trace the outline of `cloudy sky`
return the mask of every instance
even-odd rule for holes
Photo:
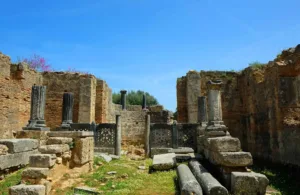
[[[65,70],[70,67],[82,71],[87,71],[107,81],[110,87],[117,93],[120,89],[135,90],[144,90],[154,95],[165,108],[175,111],[176,106],[176,79],[185,75],[188,70],[241,70],[254,61],[266,62],[273,59],[283,49],[295,46],[300,42],[300,15],[299,11],[300,1],[294,0],[253,0],[249,1],[233,0],[102,0],[54,0],[50,1],[42,0],[30,0],[8,1],[0,0],[1,5],[0,20],[0,51],[10,56],[14,62],[19,57],[26,57],[36,54],[44,56],[55,70]]]

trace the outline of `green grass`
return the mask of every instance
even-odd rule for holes
[[[3,181],[0,181],[0,194],[3,195],[8,195],[8,191],[9,187],[14,186],[19,184],[21,180],[21,174],[23,170],[24,169],[22,169],[18,170],[18,171],[7,176],[5,178]]]
[[[101,166],[92,174],[88,174],[82,175],[85,185],[95,188],[109,195],[118,194],[122,195],[129,194],[175,194],[177,189],[176,182],[176,174],[175,170],[173,170],[162,172],[154,172],[150,174],[148,173],[149,167],[153,161],[150,159],[135,161],[131,160],[126,157],[122,156],[120,160],[114,160],[109,163],[105,163]],[[144,165],[146,166],[146,170],[139,170],[137,166]],[[109,175],[106,173],[110,171],[114,171],[118,172],[114,175]],[[95,159],[95,163],[102,161],[99,159]]]
[[[272,165],[271,163],[267,164],[259,163],[255,163],[255,164],[252,168],[253,171],[261,173],[266,175],[270,181],[269,186],[277,190],[283,195],[296,195],[300,194],[300,188],[299,171],[298,169],[298,174],[295,168],[290,168],[286,166],[280,165]]]

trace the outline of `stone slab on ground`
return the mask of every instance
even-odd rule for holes
[[[38,179],[47,178],[47,177],[49,173],[49,168],[41,168],[29,167],[25,169],[22,173],[22,178]]]
[[[206,148],[211,151],[228,152],[237,152],[241,151],[241,146],[240,142],[238,138],[228,137],[230,136],[223,136],[225,137],[207,138],[204,143],[205,147]]]
[[[265,175],[257,173],[251,172],[232,172],[231,175],[231,192],[235,195],[245,194],[250,195],[265,195],[267,186],[268,186],[269,182],[269,181]]]
[[[13,186],[9,188],[9,194],[12,195],[45,195],[46,190],[44,185],[28,185],[20,184],[22,185]]]
[[[206,195],[228,195],[228,193],[227,189],[223,186],[198,162],[199,161],[193,160],[189,162],[188,165],[191,171],[201,186],[203,190]]]
[[[29,158],[29,167],[45,168],[49,168],[55,165],[56,158],[55,154],[34,154],[36,155],[31,155]]]
[[[175,153],[167,153],[169,154],[164,154],[154,155],[153,160],[153,166],[152,164],[153,169],[158,170],[167,170],[175,167],[176,165],[176,157]]]
[[[97,191],[97,189],[84,186],[80,187],[75,187],[74,190],[74,194],[78,194],[78,195],[83,193],[87,195],[97,195],[101,194]]]
[[[198,195],[202,195],[202,189],[201,187],[192,173],[188,166],[184,164],[182,164],[177,167],[177,174],[180,190],[180,194],[183,195],[191,195],[189,194]]]
[[[193,148],[185,147],[181,147],[174,149],[175,148],[171,148],[169,151],[169,153],[184,154],[190,153],[194,153],[194,149]]]
[[[151,157],[152,158],[155,156],[153,155],[164,154],[169,153],[169,151],[173,148],[152,148],[150,149]]]
[[[108,155],[103,153],[95,153],[94,156],[104,159],[105,162],[109,163],[112,159],[113,158]]]
[[[49,137],[47,141],[47,145],[60,144],[68,144],[72,142],[73,140],[72,138],[64,137]]]
[[[209,151],[209,157],[208,157],[210,162],[216,165],[220,165],[230,167],[243,167],[248,166],[253,164],[253,161],[251,153],[247,152],[217,152]]]
[[[48,135],[50,137],[63,137],[74,138],[83,137],[81,138],[88,137],[92,137],[94,136],[94,132],[90,131],[51,131],[53,132],[49,132]]]
[[[109,156],[113,159],[111,160],[116,160],[120,159],[120,156],[115,155],[111,154],[107,155]]]
[[[47,145],[41,146],[39,147],[39,151],[44,154],[61,154],[70,150],[70,149],[69,145],[65,144],[55,144],[53,145]]]
[[[30,151],[18,153],[13,154],[1,155],[0,158],[0,171],[3,170],[14,167],[20,166],[24,166],[28,164],[29,162],[29,156],[34,154],[38,154],[39,153],[38,150],[32,150],[34,151]]]
[[[22,152],[29,151],[33,150],[37,148],[39,144],[38,140],[32,139],[0,139],[0,144],[6,145],[8,148],[8,153],[17,153]]]
[[[100,153],[115,154],[115,148],[101,147],[94,147],[94,152]]]

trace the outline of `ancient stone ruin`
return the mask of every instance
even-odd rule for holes
[[[172,113],[161,106],[147,106],[147,98],[145,93],[142,98],[142,105],[126,105],[126,90],[121,90],[121,104],[113,104],[112,99],[112,91],[105,81],[98,79],[92,75],[60,72],[37,72],[28,68],[25,63],[11,64],[9,57],[0,53],[0,95],[0,123],[0,175],[2,179],[9,173],[24,167],[21,184],[9,188],[9,194],[51,194],[53,190],[52,185],[60,180],[65,173],[88,173],[93,171],[94,156],[101,156],[107,163],[124,155],[133,145],[139,152],[139,156],[153,159],[150,173],[154,171],[176,170],[177,180],[181,194],[231,194],[264,195],[270,180],[264,175],[253,172],[248,168],[254,163],[252,158],[299,165],[298,129],[299,123],[298,81],[299,74],[299,46],[284,52],[260,70],[250,67],[239,73],[233,72],[205,72],[189,71],[187,75],[177,80],[177,94],[178,116],[177,120],[172,120]],[[132,160],[139,159],[133,155]]]

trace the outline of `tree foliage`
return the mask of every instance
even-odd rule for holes
[[[156,98],[148,93],[140,90],[135,91],[131,90],[126,95],[126,104],[129,105],[142,105],[143,94],[145,93],[146,97],[147,106],[157,105],[159,104]],[[121,94],[119,93],[113,93],[113,103],[117,104],[121,104]]]
[[[255,69],[259,69],[264,67],[263,66],[267,65],[266,64],[256,61],[255,62],[249,63],[249,67],[251,67]]]

